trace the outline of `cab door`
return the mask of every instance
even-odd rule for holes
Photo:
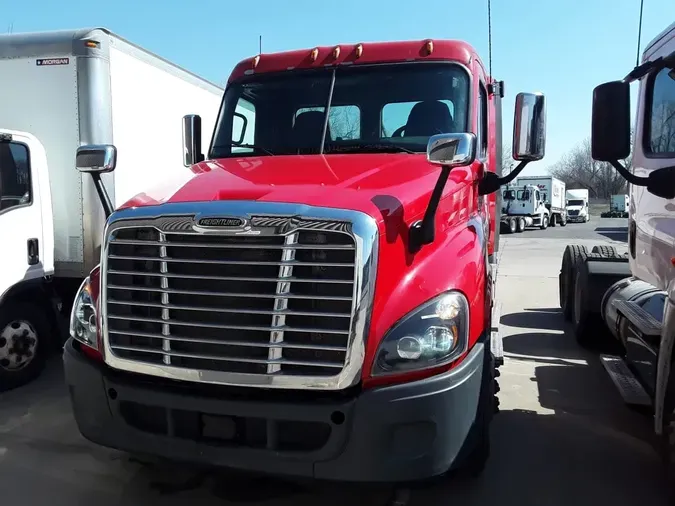
[[[0,129],[0,267],[0,302],[12,287],[22,282],[32,280],[53,273],[53,230],[50,193],[45,150],[37,138],[27,133]]]

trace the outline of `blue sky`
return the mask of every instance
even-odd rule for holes
[[[87,2],[80,0],[31,0],[21,3],[10,0],[0,0],[0,30],[17,32],[104,26],[126,38],[212,81],[224,83],[235,62],[258,53],[258,36],[263,35],[263,52],[268,52],[340,43],[433,38],[463,39],[474,45],[486,62],[488,54],[487,0],[463,0],[389,1],[343,0],[339,2],[261,0],[240,2],[229,0],[113,0],[109,2]],[[504,141],[509,142],[511,136],[513,100],[518,91],[543,91],[547,97],[547,154],[544,160],[528,167],[528,174],[541,173],[567,151],[590,134],[590,106],[593,87],[604,81],[623,77],[635,64],[639,0],[492,0],[493,74],[506,83]],[[675,0],[645,0],[642,48],[675,19]]]

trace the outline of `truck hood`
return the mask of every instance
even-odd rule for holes
[[[570,211],[582,211],[586,209],[582,206],[567,206],[567,210]]]
[[[379,221],[389,216],[403,217],[406,223],[422,214],[441,169],[428,163],[425,155],[399,154],[358,154],[248,157],[211,160],[197,164],[176,179],[163,182],[126,202],[120,208],[155,205],[167,202],[186,202],[232,200],[246,200],[295,203],[354,210],[367,213]],[[469,167],[452,169],[443,195],[454,193],[472,174]]]

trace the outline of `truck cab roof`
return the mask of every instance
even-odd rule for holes
[[[415,41],[376,42],[353,44],[342,44],[267,54],[261,54],[243,60],[236,65],[231,74],[228,83],[238,79],[245,75],[301,69],[307,69],[332,65],[358,65],[367,64],[409,62],[418,60],[431,61],[452,61],[467,66],[475,59],[482,66],[475,50],[471,45],[463,41],[426,39]]]

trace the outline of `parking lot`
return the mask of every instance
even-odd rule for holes
[[[492,457],[484,476],[474,482],[456,481],[413,490],[400,496],[401,504],[420,505],[487,505],[496,501],[508,505],[580,505],[610,503],[614,505],[665,504],[658,459],[651,445],[651,420],[625,407],[594,353],[581,350],[567,330],[559,310],[557,278],[563,249],[570,242],[613,244],[625,250],[626,220],[593,218],[592,222],[502,236],[498,289],[506,361],[501,373],[501,410],[494,422]],[[140,506],[185,504],[222,505],[234,504],[299,505],[359,504],[376,506],[388,504],[391,487],[356,487],[326,484],[298,484],[275,480],[237,476],[223,471],[197,470],[179,466],[135,461],[123,454],[94,446],[80,437],[72,418],[58,357],[39,381],[0,397],[0,503],[4,506],[82,504]]]

